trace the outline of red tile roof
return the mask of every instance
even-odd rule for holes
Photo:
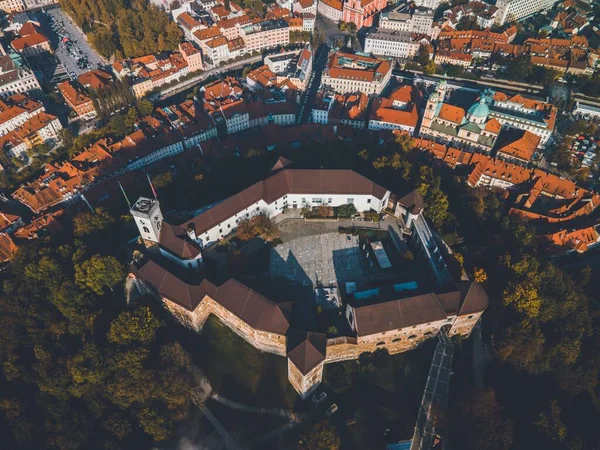
[[[541,137],[528,131],[524,131],[517,139],[505,145],[498,149],[498,154],[518,159],[525,162],[529,162],[532,158],[540,143]]]
[[[448,121],[457,124],[461,124],[465,116],[465,112],[462,108],[445,103],[443,103],[439,111],[438,116],[440,119]]]

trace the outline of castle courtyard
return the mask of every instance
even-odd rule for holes
[[[333,282],[341,283],[365,278],[372,269],[366,266],[366,261],[361,255],[358,236],[335,232],[331,232],[314,236],[302,236],[283,243],[271,249],[270,262],[270,274],[279,277],[283,277],[305,286],[328,285]]]

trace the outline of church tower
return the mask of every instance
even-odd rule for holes
[[[430,128],[432,122],[435,117],[438,107],[438,105],[444,101],[446,93],[446,81],[442,80],[437,84],[435,89],[428,99],[422,121],[422,128]]]
[[[159,241],[163,218],[158,201],[144,197],[140,197],[130,210],[138,228],[141,237],[144,241],[158,243]]]

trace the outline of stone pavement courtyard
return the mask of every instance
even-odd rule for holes
[[[273,275],[285,278],[307,286],[316,286],[317,282],[327,286],[331,282],[337,281],[339,285],[347,281],[356,281],[365,277],[365,270],[360,252],[358,236],[330,232],[315,236],[302,236],[283,243],[271,250],[269,271]]]

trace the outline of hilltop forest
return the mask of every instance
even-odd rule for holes
[[[125,57],[135,57],[159,52],[176,50],[182,39],[182,33],[179,27],[165,12],[146,0],[59,0],[60,5],[87,34],[91,43],[102,56],[108,58],[114,55],[118,59]]]

